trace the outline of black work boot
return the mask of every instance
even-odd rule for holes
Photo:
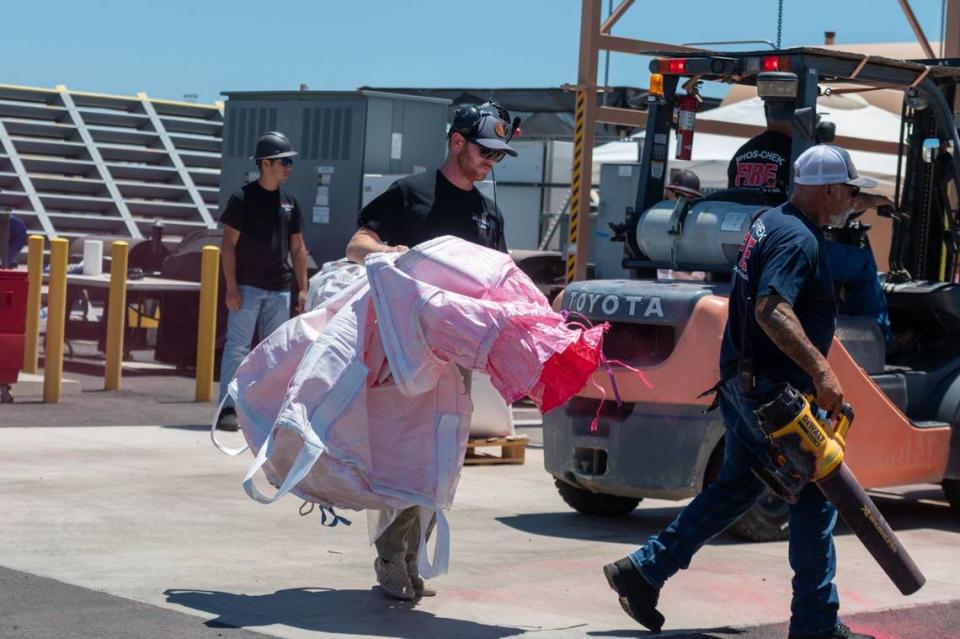
[[[636,621],[653,632],[660,632],[665,620],[663,615],[656,608],[659,596],[659,589],[651,585],[637,569],[629,558],[624,558],[603,567],[603,572],[610,586],[619,596],[620,605],[627,614]]]
[[[237,418],[235,410],[231,405],[223,408],[218,417],[216,426],[217,430],[232,431],[238,431],[240,427]]]
[[[839,623],[836,628],[829,632],[816,635],[803,635],[790,633],[788,639],[876,639],[875,636],[859,633],[852,632],[844,623]]]

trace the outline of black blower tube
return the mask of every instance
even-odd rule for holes
[[[836,507],[840,516],[886,573],[903,595],[909,595],[919,590],[925,583],[925,578],[847,465],[842,462],[835,471],[817,483],[823,493]]]

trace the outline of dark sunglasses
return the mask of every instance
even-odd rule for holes
[[[490,149],[473,140],[468,140],[478,147],[480,155],[485,159],[491,159],[495,162],[500,162],[506,154],[505,151]]]
[[[850,197],[855,198],[860,194],[860,187],[858,186],[846,184],[840,184],[850,190]]]
[[[290,157],[284,157],[286,158],[281,158],[273,160],[280,163],[284,167],[291,167],[294,163],[294,159]]]

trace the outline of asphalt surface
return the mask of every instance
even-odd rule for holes
[[[418,614],[411,605],[386,603],[376,592],[332,596],[333,591],[317,589],[293,589],[260,597],[246,597],[229,593],[188,591],[169,593],[169,600],[204,611],[223,614],[204,622],[194,616],[27,574],[0,568],[0,637],[15,639],[49,639],[53,638],[92,639],[262,639],[272,636],[236,627],[243,626],[257,627],[276,615],[270,611],[294,606],[313,611],[313,615],[298,615],[301,625],[314,625],[317,632],[325,632],[332,624],[341,637],[364,633],[364,620],[341,625],[324,621],[324,607],[345,606],[368,611],[371,601],[384,602],[384,609],[377,614],[412,616]],[[846,616],[845,622],[857,631],[874,633],[878,639],[950,639],[958,634],[939,634],[946,629],[960,629],[960,605],[945,603]],[[740,628],[729,627],[668,630],[658,635],[637,629],[596,630],[583,632],[583,637],[661,637],[675,639],[770,639],[787,637],[787,623]],[[421,629],[408,633],[384,633],[381,637],[476,637],[481,639],[523,635],[540,636],[539,630],[518,628],[513,632],[458,630],[425,617]],[[244,611],[238,611],[237,599],[243,600]],[[315,623],[303,623],[304,616],[312,618]]]
[[[195,616],[164,609],[96,591],[0,567],[0,637],[23,639],[49,639],[61,637],[79,639],[189,639],[264,639],[267,635],[236,628],[213,621],[200,624]]]

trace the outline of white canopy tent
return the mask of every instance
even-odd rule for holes
[[[871,105],[857,95],[834,95],[821,98],[818,102],[818,112],[824,119],[835,123],[837,135],[892,142],[897,141],[900,129],[900,118],[887,111]],[[670,168],[687,168],[697,173],[705,190],[726,188],[726,167],[730,159],[747,138],[695,132],[691,161],[672,160],[675,153],[675,138],[671,137],[669,150]],[[761,126],[765,125],[763,103],[760,98],[752,98],[698,114],[697,119]],[[639,143],[645,134],[641,132],[629,140],[611,142],[595,148],[593,158],[594,183],[599,181],[599,166],[606,163],[638,162]],[[892,185],[896,170],[896,155],[853,150],[850,154],[859,171],[877,178]]]

